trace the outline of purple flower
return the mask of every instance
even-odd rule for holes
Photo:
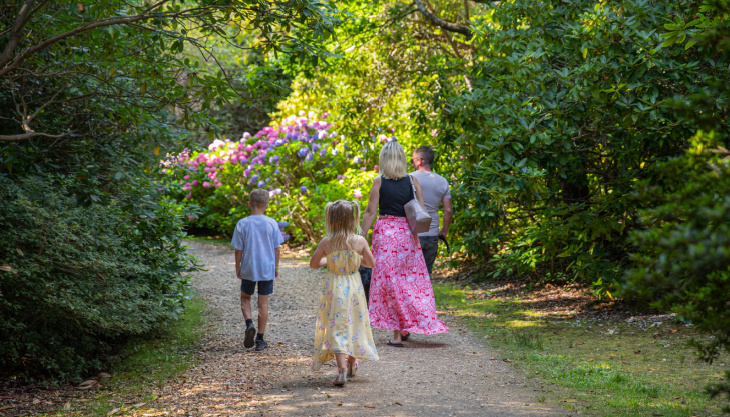
[[[321,147],[321,145],[315,143],[315,144],[312,145],[312,152],[317,152]]]
[[[324,157],[326,154],[326,149],[323,148],[319,153],[320,158],[321,157]]]
[[[251,175],[250,181],[253,182],[257,181],[259,177],[259,175],[255,174],[252,177]]]
[[[273,164],[279,160],[279,156],[277,155],[275,155],[269,158],[269,163]]]
[[[189,220],[194,220],[194,216],[190,215],[187,216]]]
[[[257,185],[259,188],[263,188],[266,184],[267,183],[263,180],[260,180]]]
[[[355,157],[353,161],[355,164],[359,164],[362,160],[358,157]]]
[[[193,180],[192,183],[193,186],[197,186],[199,183],[200,182],[196,179],[197,180]]]
[[[282,229],[288,226],[290,224],[286,221],[280,221],[278,222],[278,226],[281,230]]]
[[[280,171],[277,167],[274,171],[275,174],[280,174]]]
[[[304,157],[309,154],[309,148],[305,146],[306,147],[302,147],[297,153],[299,157]]]
[[[308,188],[306,186],[302,186],[300,187],[300,191],[303,195],[304,194],[308,193]]]
[[[202,185],[203,185],[204,188],[210,188],[211,186],[211,185],[208,181],[204,181]]]
[[[309,153],[305,158],[306,161],[310,161],[314,159],[313,154]]]
[[[336,148],[333,148],[332,153],[333,156],[337,156],[338,152]]]

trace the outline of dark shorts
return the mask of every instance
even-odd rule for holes
[[[253,295],[255,288],[258,283],[258,295],[269,295],[273,293],[273,284],[274,280],[262,281],[257,281],[259,282],[243,279],[241,281],[241,292],[248,295]]]
[[[439,246],[438,236],[419,236],[419,239],[429,275],[433,274],[432,273],[432,268],[436,258],[438,254],[438,244]]]

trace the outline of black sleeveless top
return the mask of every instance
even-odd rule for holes
[[[387,179],[381,176],[381,182],[379,198],[379,215],[390,215],[398,217],[405,217],[404,205],[414,198],[411,184],[410,175],[404,177],[396,180]]]

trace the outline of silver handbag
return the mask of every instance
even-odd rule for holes
[[[409,178],[413,189],[413,194],[414,198],[405,205],[404,208],[407,220],[410,228],[413,233],[423,233],[429,231],[431,225],[432,219],[425,206],[417,199],[415,187],[412,177],[409,174]]]

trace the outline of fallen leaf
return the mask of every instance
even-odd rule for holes
[[[584,345],[585,343],[586,342],[580,341],[575,344],[580,345]]]
[[[637,354],[640,354],[641,352],[640,348],[639,350],[638,350],[633,353]]]
[[[18,271],[14,269],[8,264],[4,264],[0,266],[0,270],[17,274],[18,272]]]
[[[338,402],[337,405],[337,406],[341,406],[344,404],[342,402]]]
[[[252,398],[252,395],[251,394],[247,394],[246,397],[248,398]]]
[[[41,400],[37,399],[34,399],[32,403],[33,405],[37,405],[37,404],[41,403]]]
[[[373,409],[377,407],[370,405],[364,405],[365,408],[369,408]]]
[[[669,333],[673,334],[678,332],[678,330],[676,329],[674,329]]]
[[[145,402],[141,402],[141,403],[134,404],[133,407],[138,408],[143,406],[147,404]]]
[[[65,409],[63,410],[69,410],[71,409],[71,405],[70,401],[66,403],[63,408]]]
[[[20,248],[16,248],[17,253],[21,256],[25,256],[23,252]]]
[[[660,333],[655,333],[653,336],[655,339],[662,336]]]
[[[327,398],[331,398],[331,395],[327,393],[325,393],[325,394]]]
[[[120,408],[116,408],[107,413],[107,416],[110,416],[118,412],[119,410],[120,412]]]
[[[398,402],[394,402],[395,406],[396,405],[402,406],[402,404]]]
[[[10,409],[14,407],[12,406],[2,406],[1,408],[0,406],[0,411]]]

